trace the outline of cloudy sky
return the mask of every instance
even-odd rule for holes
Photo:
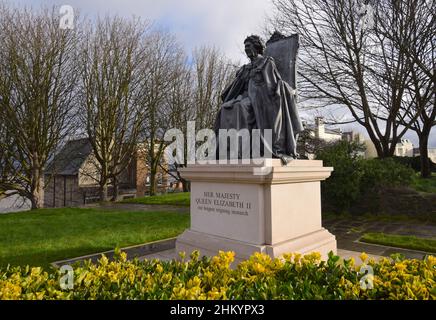
[[[177,35],[179,40],[189,52],[196,47],[204,45],[214,45],[229,57],[238,62],[245,63],[246,59],[243,49],[243,41],[247,35],[255,33],[262,34],[262,27],[267,16],[272,8],[270,0],[3,0],[7,3],[37,7],[41,5],[52,6],[70,5],[82,15],[93,17],[100,15],[115,14],[126,17],[137,16],[154,21],[160,27],[165,28]],[[365,130],[355,124],[343,126],[343,130],[355,130],[365,134]],[[436,149],[436,130],[432,130],[430,141],[430,146]],[[411,139],[416,146],[418,137],[411,131],[404,137]],[[314,115],[304,114],[309,121]]]
[[[5,0],[9,3],[38,7],[42,4],[48,6],[57,5],[55,6],[70,5],[76,10],[80,11],[81,15],[91,16],[111,14],[115,14],[126,17],[137,16],[155,21],[158,26],[165,28],[177,34],[179,39],[189,51],[196,46],[207,45],[215,45],[233,59],[242,61],[246,59],[243,53],[243,39],[252,33],[261,32],[266,13],[271,9],[271,2],[267,0]]]

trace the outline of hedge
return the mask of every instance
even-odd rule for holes
[[[108,261],[107,257],[102,257],[97,264],[86,262],[74,267],[74,288],[62,290],[60,286],[61,272],[56,269],[44,272],[41,268],[19,267],[10,267],[0,270],[0,299],[432,299],[436,299],[436,257],[430,255],[424,260],[406,260],[398,256],[393,259],[385,258],[378,262],[368,260],[366,254],[360,255],[365,267],[355,265],[353,259],[342,261],[331,253],[327,261],[321,261],[318,252],[303,256],[296,254],[288,254],[281,258],[272,259],[268,256],[256,253],[249,259],[232,268],[230,266],[234,259],[234,252],[221,252],[216,257],[199,259],[199,253],[195,251],[187,262],[182,254],[179,261],[166,262],[155,260],[141,262],[137,260],[128,261],[125,253],[118,253],[115,261]],[[373,269],[373,276],[363,274],[362,270]],[[363,277],[372,280],[373,287],[369,286]]]
[[[392,157],[395,161],[405,166],[412,168],[414,171],[419,172],[421,171],[421,160],[420,156],[410,157],[403,157],[396,156]],[[436,172],[436,164],[430,159],[432,158],[428,158],[428,160],[430,165],[430,169],[432,172]]]
[[[361,167],[361,160],[357,153],[359,145],[345,141],[340,141],[327,146],[323,149],[317,152],[316,159],[323,160],[325,166],[333,166],[334,170],[329,178],[321,183],[322,191],[322,197],[323,209],[327,208],[331,211],[336,212],[340,212],[347,211],[355,202],[361,194],[360,182],[364,173]]]
[[[363,159],[360,155],[361,148],[359,144],[343,141],[339,141],[325,147],[317,152],[316,159],[323,160],[325,166],[333,166],[334,170],[329,178],[322,182],[322,193],[323,209],[327,212],[348,212],[352,209],[369,194],[374,194],[388,187],[392,187],[407,186],[411,184],[415,174],[412,169],[390,158],[382,159]]]

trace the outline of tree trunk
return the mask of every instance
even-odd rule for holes
[[[33,182],[31,188],[31,210],[33,210],[43,208],[44,202],[44,183],[43,178],[41,172],[43,171],[40,169],[35,169],[33,172]]]
[[[111,201],[116,202],[118,198],[119,194],[119,189],[118,182],[117,178],[113,178],[113,195],[111,199]]]
[[[382,154],[378,157],[383,159],[393,157],[394,153],[395,153],[396,143],[392,142],[390,143],[387,141],[381,141],[382,153]]]
[[[424,178],[429,178],[431,177],[430,164],[428,157],[428,145],[429,133],[425,132],[423,132],[419,137],[420,162],[421,166],[421,177]]]
[[[152,168],[151,167],[150,174],[150,187],[149,192],[150,196],[154,196],[156,193],[156,170]]]
[[[378,140],[375,141],[371,139],[376,149],[377,155],[378,158],[383,159],[393,157],[395,152],[395,147],[390,147],[390,143],[384,141]]]
[[[387,148],[384,148],[383,152],[382,157],[379,158],[385,159],[393,156],[393,152],[392,154]]]
[[[377,153],[377,157],[380,158],[384,158],[385,150],[384,146],[380,140],[376,138],[376,136],[372,134],[370,134],[370,139],[375,148]],[[369,134],[369,130],[367,128],[367,130]]]
[[[100,194],[100,201],[102,201],[103,202],[107,200],[108,191],[108,187],[106,182],[102,184],[101,183],[99,192]]]

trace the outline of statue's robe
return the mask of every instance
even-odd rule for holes
[[[252,63],[243,66],[237,73],[235,79],[222,94],[223,103],[216,119],[215,127],[216,133],[220,129],[261,129],[261,134],[266,129],[272,129],[272,140],[271,145],[263,139],[264,148],[268,148],[276,158],[291,157],[296,158],[297,138],[299,133],[303,131],[303,126],[297,110],[295,93],[288,83],[283,81],[272,58],[260,56],[257,60]]]

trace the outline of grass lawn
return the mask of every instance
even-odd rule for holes
[[[428,252],[436,253],[436,239],[419,238],[415,236],[411,236],[395,235],[380,233],[365,233],[359,241],[365,242],[384,245],[401,248],[425,251]]]
[[[413,188],[416,190],[421,192],[436,193],[436,173],[433,173],[431,177],[432,178],[424,179],[422,178],[418,175],[414,177],[413,178],[411,186]]]
[[[177,236],[189,227],[189,214],[184,214],[169,212],[136,212],[93,209],[62,208],[60,209],[42,209],[36,211],[6,214],[0,215],[0,267],[10,265],[27,265],[48,267],[50,262],[113,249],[118,246],[123,247],[144,243]]]
[[[186,206],[190,206],[190,192],[185,192],[183,193],[171,193],[155,196],[148,196],[139,198],[129,199],[122,201],[124,203],[132,203],[152,205],[165,205]]]

